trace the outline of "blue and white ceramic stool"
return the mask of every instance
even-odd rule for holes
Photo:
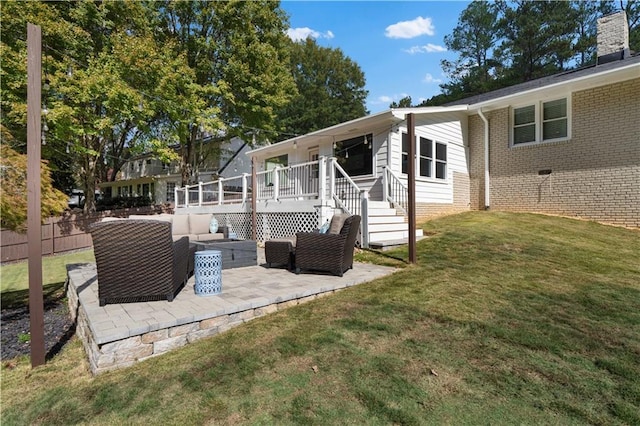
[[[206,250],[195,252],[194,272],[195,280],[195,292],[197,295],[204,296],[219,294],[221,292],[222,282],[221,269],[222,271],[222,252],[219,250]]]

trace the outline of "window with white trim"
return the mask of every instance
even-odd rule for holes
[[[570,107],[569,100],[567,97],[548,101],[542,101],[535,104],[512,108],[512,114],[511,118],[512,126],[511,138],[513,146],[523,144],[538,143],[557,140],[561,140],[569,138],[569,115]]]
[[[418,176],[429,178],[433,178],[441,180],[446,180],[447,176],[447,145],[432,139],[425,138],[420,136],[416,151],[416,156],[418,160],[417,169]],[[408,174],[408,145],[409,141],[407,133],[402,133],[402,174]]]
[[[167,182],[166,191],[166,201],[169,202],[175,202],[175,191],[176,183],[174,182]]]

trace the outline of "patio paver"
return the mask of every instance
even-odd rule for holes
[[[353,268],[340,277],[330,275],[305,273],[298,275],[285,269],[254,266],[222,270],[222,292],[216,295],[200,296],[195,294],[193,276],[172,302],[162,301],[120,304],[111,304],[99,307],[95,264],[68,265],[69,286],[68,291],[70,309],[78,322],[78,334],[83,341],[94,374],[104,371],[125,366],[149,356],[173,349],[172,344],[179,346],[224,330],[257,316],[280,309],[296,301],[305,301],[316,296],[374,280],[392,273],[397,269],[371,264],[355,263]],[[181,333],[190,329],[187,339],[175,339],[173,335]],[[118,352],[119,348],[125,348],[125,352]],[[206,330],[213,326],[216,330]]]

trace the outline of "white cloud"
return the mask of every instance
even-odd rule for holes
[[[431,18],[424,18],[420,16],[411,21],[402,21],[388,26],[385,31],[385,37],[407,39],[417,37],[425,34],[431,36],[435,35],[435,27],[432,22]]]
[[[441,46],[430,43],[426,45],[422,46],[414,46],[408,49],[403,50],[409,54],[426,53],[445,52],[447,51],[446,47]]]
[[[370,101],[369,103],[373,105],[378,105],[385,104],[387,105],[394,101],[398,101],[410,95],[406,93],[402,93],[400,94],[395,94],[391,96],[384,95],[380,96],[374,100]]]
[[[287,34],[291,40],[296,42],[305,40],[310,37],[316,39],[324,38],[329,39],[335,38],[333,32],[329,30],[325,34],[307,27],[302,27],[300,28],[291,28],[287,30]]]
[[[425,76],[425,79],[424,77],[423,82],[430,83],[434,83],[438,84],[443,82],[441,81],[443,80],[435,78],[429,73],[428,72]]]

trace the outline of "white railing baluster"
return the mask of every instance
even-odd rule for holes
[[[242,204],[244,204],[247,202],[248,194],[248,176],[250,176],[246,173],[243,173],[242,178]]]
[[[274,200],[278,200],[279,196],[279,172],[280,168],[279,167],[275,167],[272,171],[273,175],[272,177],[273,181],[273,198]]]
[[[335,165],[337,165],[337,160],[335,157],[330,159],[330,175],[329,188],[330,192],[329,197],[331,198],[335,198],[336,196],[336,192],[335,181],[336,183],[335,174]]]
[[[326,163],[327,165],[326,157],[320,157],[318,164],[318,195],[321,205],[325,205],[327,195],[326,180]]]

